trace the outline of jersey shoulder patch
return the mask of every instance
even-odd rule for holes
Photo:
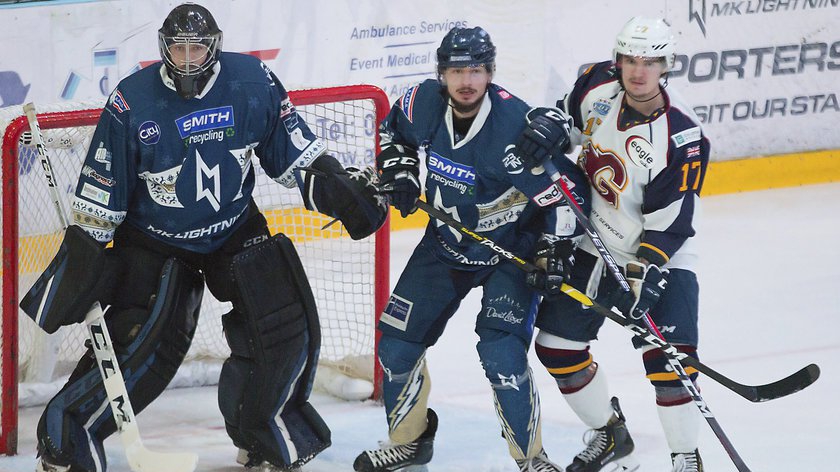
[[[414,122],[414,112],[415,102],[416,98],[419,93],[420,85],[417,85],[410,88],[400,99],[400,107],[403,112],[410,122]]]

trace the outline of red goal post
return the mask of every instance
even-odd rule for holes
[[[47,336],[19,310],[18,301],[52,258],[62,238],[54,208],[46,196],[46,188],[31,140],[26,138],[30,128],[19,106],[0,110],[0,127],[4,127],[2,145],[2,269],[2,317],[0,327],[0,455],[17,453],[17,411],[20,405],[45,403],[58,389],[82,352],[84,334],[82,325],[62,328],[56,335]],[[316,297],[322,328],[321,364],[350,376],[372,380],[375,398],[380,395],[382,373],[375,356],[379,335],[374,326],[389,296],[389,221],[374,235],[362,241],[352,241],[338,224],[323,228],[332,219],[304,209],[297,188],[290,191],[268,178],[255,160],[257,176],[256,201],[267,217],[272,233],[283,231],[295,242]],[[378,124],[389,112],[388,98],[380,88],[370,85],[348,86],[289,91],[290,98],[313,132],[327,143],[328,150],[346,166],[375,165],[374,158],[379,150]],[[102,104],[63,104],[57,106],[63,111],[49,111],[52,107],[39,108],[38,118],[51,157],[58,186],[65,203],[73,191]],[[226,309],[206,291],[198,329],[185,365],[202,365],[172,382],[187,386],[211,383],[218,379],[219,361],[230,353],[222,336],[220,316]],[[178,373],[191,370],[183,366]],[[31,185],[26,179],[33,173]]]

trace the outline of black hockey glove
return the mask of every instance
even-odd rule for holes
[[[325,154],[315,159],[308,167],[302,168],[304,181],[303,195],[306,208],[331,216],[340,220],[354,241],[362,239],[372,234],[381,227],[387,216],[387,205],[379,190],[375,171],[371,168],[360,170],[353,167],[344,168],[333,156]]]
[[[403,218],[416,211],[416,202],[420,195],[419,168],[419,160],[417,151],[400,145],[390,145],[377,156],[377,165],[380,171],[380,180],[379,187],[382,192],[388,195],[392,206],[399,210]]]
[[[562,284],[569,279],[574,260],[574,244],[571,239],[550,235],[544,235],[538,242],[535,249],[535,265],[544,270],[527,274],[526,283],[545,296],[552,297],[560,294]]]
[[[516,144],[519,155],[525,162],[526,166],[532,168],[540,166],[550,158],[560,156],[568,152],[571,146],[571,139],[570,134],[571,130],[570,119],[561,109],[540,107],[530,110],[527,116],[528,124],[521,134]]]
[[[655,264],[644,265],[640,262],[633,261],[626,264],[626,278],[632,290],[625,292],[619,287],[614,293],[613,304],[631,321],[638,324],[649,310],[656,305],[667,286],[667,270],[663,271]]]

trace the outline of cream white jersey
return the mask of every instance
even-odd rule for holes
[[[591,222],[618,263],[623,266],[629,261],[643,258],[661,266],[695,271],[697,264],[696,231],[701,209],[699,197],[708,161],[710,147],[697,118],[686,104],[669,87],[661,89],[666,105],[651,116],[644,116],[624,104],[624,91],[619,82],[619,75],[612,61],[595,64],[578,79],[572,91],[560,105],[573,117],[575,125],[582,133],[582,148],[577,164],[585,171],[592,185],[592,199]],[[599,254],[589,239],[585,238],[580,247],[594,255]]]

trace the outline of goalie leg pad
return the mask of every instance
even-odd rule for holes
[[[494,330],[478,329],[479,339],[477,348],[485,373],[493,389],[497,415],[502,428],[502,435],[507,440],[511,456],[517,460],[521,460],[536,457],[542,449],[539,398],[527,360],[527,346],[521,338],[512,334]]]
[[[188,350],[194,334],[203,291],[203,279],[199,273],[175,259],[169,259],[164,264],[150,309],[138,307],[113,307],[105,314],[109,330],[114,332],[114,345],[134,411],[139,413],[160,395],[176,372]],[[65,386],[48,404],[38,424],[38,454],[47,455],[58,463],[70,464],[83,470],[105,470],[105,457],[101,442],[117,429],[92,349],[88,349]],[[143,286],[139,283],[128,287]]]
[[[237,447],[247,450],[251,458],[261,458],[279,467],[299,466],[330,445],[330,433],[325,423],[307,401],[312,387],[320,346],[320,329],[314,298],[299,258],[290,240],[283,235],[278,235],[236,254],[233,260],[234,283],[237,295],[234,301],[234,310],[224,317],[224,327],[232,353],[222,370],[219,388],[219,401],[229,434]]]
[[[22,299],[20,306],[24,312],[48,333],[54,333],[59,327],[82,322],[94,301],[101,301],[103,306],[108,303],[112,289],[111,282],[115,280],[119,265],[115,263],[110,250],[106,250],[93,238],[78,226],[73,225],[67,228],[62,242],[57,253],[45,270]]]

